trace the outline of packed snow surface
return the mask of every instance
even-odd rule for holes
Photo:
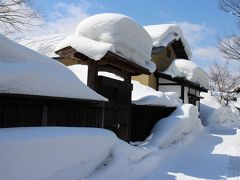
[[[209,76],[208,75],[206,72],[194,63],[188,60],[182,59],[175,59],[171,64],[171,65],[162,73],[167,74],[173,77],[182,77],[190,81],[200,85],[200,86],[208,89]]]
[[[24,94],[33,95],[51,96],[58,97],[62,97],[83,99],[107,101],[107,99],[98,94],[88,87],[83,83],[67,68],[62,64],[54,60],[41,55],[36,52],[18,44],[9,40],[1,35],[0,36],[0,93]]]
[[[148,33],[149,33],[152,38],[153,42],[153,47],[167,46],[170,43],[174,40],[179,40],[180,38],[182,42],[189,59],[191,59],[192,54],[191,51],[190,47],[184,37],[183,34],[182,30],[177,25],[173,24],[160,24],[158,25],[154,25],[144,26],[144,27]]]
[[[64,40],[58,44],[55,50],[57,51],[63,48],[70,46],[79,52],[95,60],[99,60],[105,55],[108,50],[119,55],[143,67],[147,68],[151,72],[155,72],[155,64],[151,60],[152,40],[146,30],[133,20],[127,16],[119,14],[109,13],[99,14],[87,18],[80,22],[77,27],[74,35],[71,35]]]

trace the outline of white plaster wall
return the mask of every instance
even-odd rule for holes
[[[178,97],[181,97],[181,86],[179,85],[159,85],[159,88],[158,86],[159,91],[166,92],[176,92],[178,95]]]

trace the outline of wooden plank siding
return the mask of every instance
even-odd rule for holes
[[[61,126],[84,127],[102,127],[104,105],[102,102],[71,99],[36,96],[22,95],[18,95],[0,94],[0,128],[11,127],[21,127],[44,126]]]

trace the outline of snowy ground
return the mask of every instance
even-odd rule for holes
[[[240,179],[240,124],[236,125],[232,127],[220,126],[207,128],[201,133],[196,136],[195,137],[193,142],[186,146],[181,146],[181,150],[179,150],[176,154],[172,154],[171,158],[166,161],[155,171],[146,176],[142,179],[149,179],[147,180],[158,179],[170,180],[173,179],[183,179],[181,180],[190,179]]]

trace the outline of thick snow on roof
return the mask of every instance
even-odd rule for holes
[[[190,81],[200,85],[201,87],[208,88],[209,77],[207,73],[202,69],[194,63],[188,60],[182,59],[175,59],[167,69],[162,73],[170,75],[173,77],[181,77],[185,78]]]
[[[180,38],[182,42],[186,52],[189,58],[190,59],[192,55],[190,47],[187,42],[183,35],[183,33],[181,29],[177,25],[173,24],[160,24],[158,25],[154,25],[144,26],[144,27],[150,35],[152,37],[153,43],[153,47],[167,46],[168,44],[174,40],[179,40]]]
[[[148,69],[153,73],[155,69],[155,64],[151,60],[152,40],[146,30],[133,20],[127,16],[119,14],[109,13],[105,14],[100,14],[89,17],[79,23],[76,30],[75,34],[68,37],[57,45],[56,51],[68,46],[70,46],[79,52],[93,59],[98,60],[102,58],[106,53],[108,51],[115,53],[135,63]]]
[[[62,64],[52,59],[43,56],[29,49],[9,40],[1,35],[0,36],[0,93],[26,94],[37,95],[73,98],[95,100],[101,100],[106,101],[106,99],[92,90],[83,83],[67,68]]]
[[[50,34],[38,36],[30,37],[16,40],[16,42],[37,52],[43,55],[45,55],[49,57],[58,57],[58,56],[55,52],[56,45],[67,37],[67,34],[61,33],[59,34]]]

